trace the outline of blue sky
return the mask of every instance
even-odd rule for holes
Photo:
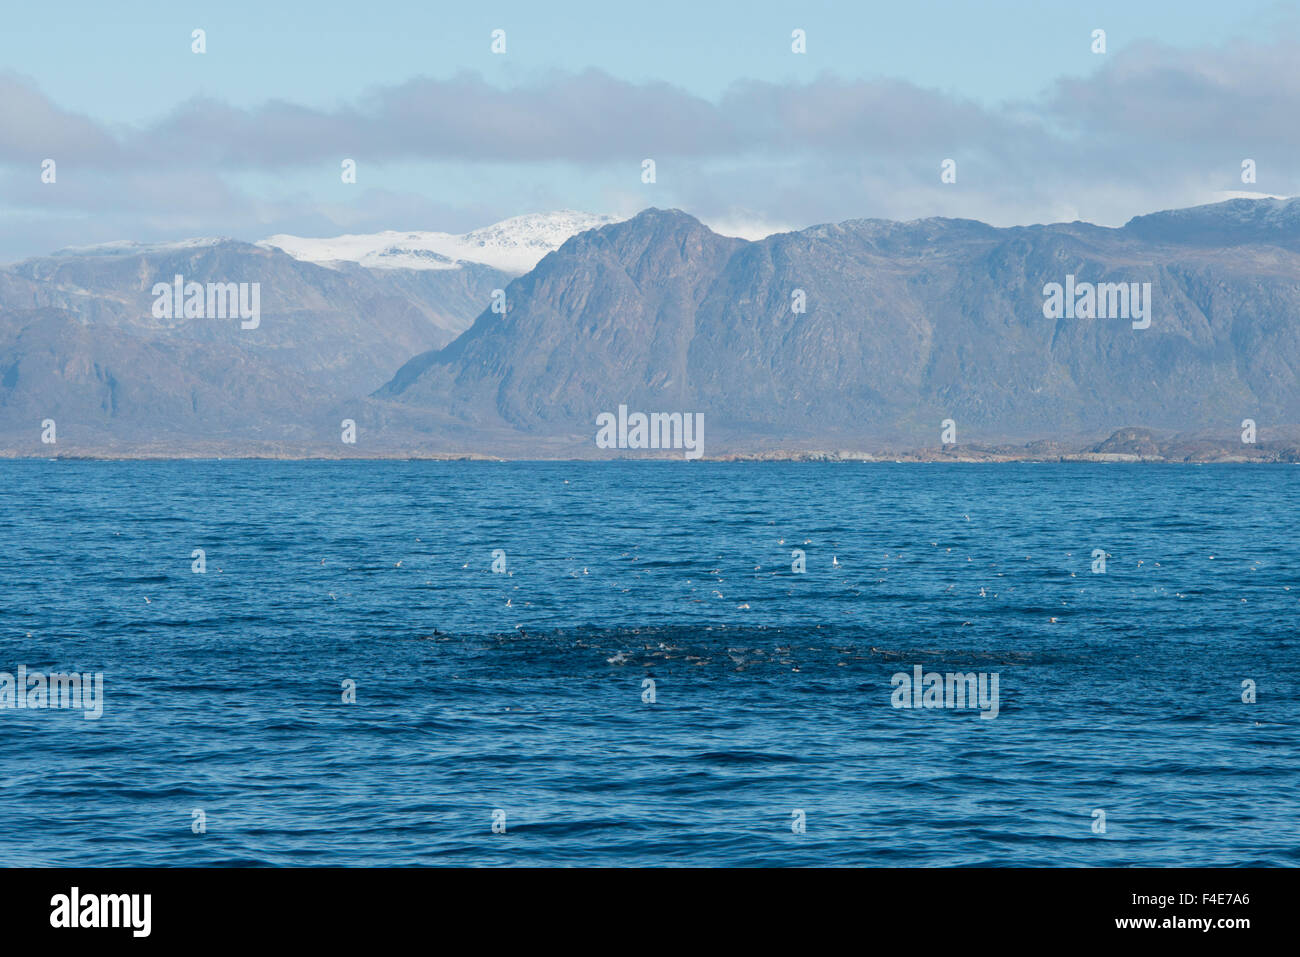
[[[1289,164],[1293,142],[1269,123],[1295,125],[1296,8],[1276,1],[1176,2],[643,3],[283,3],[225,0],[213,3],[75,2],[11,7],[0,35],[0,206],[7,228],[0,259],[79,242],[208,234],[254,239],[275,232],[333,233],[385,228],[462,230],[511,215],[564,207],[625,214],[648,205],[678,206],[738,232],[860,217],[972,216],[1003,224],[1073,218],[1114,223],[1150,209],[1210,200],[1234,190],[1287,194],[1298,191]],[[1245,156],[1260,164],[1259,184],[1242,185],[1235,172]],[[638,181],[642,157],[656,158],[659,181],[650,188]],[[938,165],[948,156],[958,159],[958,183],[939,184]],[[58,162],[57,184],[39,184],[39,162],[49,156]],[[357,159],[358,183],[339,183],[338,160]],[[808,54],[790,53],[793,28],[807,31]],[[191,53],[190,31],[207,30],[207,53]],[[506,30],[507,54],[490,53],[490,32]],[[1091,53],[1091,31],[1106,30],[1107,53]]]

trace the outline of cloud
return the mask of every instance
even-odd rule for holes
[[[1115,225],[1140,212],[1211,201],[1234,189],[1286,195],[1300,193],[1300,129],[1288,120],[1300,111],[1299,43],[1292,32],[1267,43],[1234,42],[1190,51],[1145,41],[1105,57],[1089,76],[1062,79],[1036,99],[991,105],[894,79],[847,80],[828,72],[804,83],[739,80],[713,101],[664,82],[634,83],[597,71],[541,74],[505,88],[471,72],[377,88],[328,110],[275,100],[247,109],[208,99],[189,100],[149,126],[112,129],[58,107],[20,76],[0,75],[0,165],[8,171],[7,213],[48,211],[52,223],[81,219],[131,238],[164,225],[204,233],[335,231],[395,227],[402,212],[448,215],[459,209],[500,216],[560,207],[589,208],[602,197],[611,213],[650,205],[679,206],[739,234],[861,217],[968,216],[1002,225],[1080,217]],[[406,168],[406,187],[337,194],[338,164],[346,156],[368,168]],[[35,166],[46,156],[60,161],[58,191],[40,185]],[[651,188],[639,184],[640,162],[655,158],[659,181]],[[1241,184],[1240,163],[1256,160],[1258,184]],[[940,183],[940,163],[956,159],[957,183]],[[409,223],[410,227],[449,228],[445,222]],[[419,183],[421,167],[439,172]],[[58,235],[53,224],[38,235]]]
[[[1286,120],[1300,104],[1300,74],[1294,66],[1300,46],[1293,37],[1270,44],[1254,44],[1236,40],[1214,50],[1180,50],[1148,41],[1132,45],[1095,74],[1084,79],[1060,80],[1040,108],[1041,114],[1070,131],[1076,141],[1103,141],[1166,151],[1190,149],[1201,155],[1229,145],[1274,150],[1294,150],[1300,146],[1300,128]]]
[[[46,158],[61,155],[78,155],[92,165],[112,164],[116,161],[119,145],[114,136],[90,119],[62,110],[37,90],[32,81],[11,73],[0,75],[0,162],[35,164]]]
[[[655,150],[664,155],[724,155],[741,145],[718,107],[664,83],[634,85],[595,70],[576,75],[546,74],[530,85],[504,89],[492,86],[476,74],[462,74],[447,80],[420,78],[369,93],[357,103],[326,112],[275,100],[252,110],[240,110],[209,100],[186,102],[154,127],[133,134],[124,145],[126,152],[141,158],[173,150],[181,162],[209,161],[220,166],[271,169],[362,155],[371,162],[452,161],[604,163]]]

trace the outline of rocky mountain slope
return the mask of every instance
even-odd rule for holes
[[[441,413],[490,433],[595,435],[595,416],[625,403],[631,410],[704,412],[713,448],[937,445],[942,420],[954,419],[957,442],[1043,439],[1109,432],[1128,422],[1168,430],[1234,435],[1245,417],[1264,428],[1300,423],[1300,201],[1241,201],[1141,217],[1119,230],[1076,224],[997,229],[972,221],[936,219],[907,223],[859,220],[745,242],[718,236],[682,211],[648,210],[628,221],[580,234],[507,288],[508,314],[483,313],[455,343],[411,359],[375,397]],[[1043,287],[1068,283],[1150,284],[1150,326],[1124,318],[1048,318]],[[1226,238],[1213,243],[1217,222]],[[793,308],[801,294],[807,311]]]

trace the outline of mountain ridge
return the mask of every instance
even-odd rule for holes
[[[1136,217],[1119,228],[1077,222],[997,228],[974,220],[934,217],[906,222],[859,218],[749,240],[721,235],[684,210],[648,208],[635,216],[574,233],[520,276],[470,262],[455,270],[322,266],[271,248],[228,239],[67,250],[0,269],[0,431],[12,448],[29,447],[36,415],[57,406],[68,423],[118,449],[132,443],[238,451],[240,442],[280,442],[328,455],[342,417],[353,417],[372,451],[565,456],[590,452],[596,414],[618,408],[705,414],[706,455],[813,454],[824,449],[902,450],[934,447],[943,420],[954,419],[960,449],[974,436],[990,448],[1052,443],[1084,454],[1123,423],[1140,423],[1166,435],[1231,436],[1244,418],[1258,419],[1262,441],[1284,439],[1300,420],[1296,319],[1300,309],[1300,200],[1239,200]],[[178,273],[196,281],[262,281],[264,317],[258,330],[240,333],[238,323],[152,319],[150,288]],[[1082,283],[1151,283],[1155,302],[1150,329],[1134,330],[1126,320],[1049,320],[1043,311],[1044,287],[1070,276]],[[493,290],[505,291],[505,313],[492,309]]]
[[[505,289],[514,311],[503,317],[485,311],[453,345],[414,357],[374,397],[444,410],[471,423],[536,435],[563,425],[574,431],[614,405],[702,411],[721,426],[723,439],[742,443],[788,435],[815,442],[817,435],[853,435],[856,423],[868,424],[881,441],[920,446],[949,416],[985,432],[1028,437],[1034,431],[1104,431],[1127,419],[1176,430],[1237,421],[1251,413],[1276,421],[1300,423],[1295,336],[1271,314],[1281,296],[1288,316],[1300,315],[1300,261],[1288,244],[1300,238],[1297,200],[1269,201],[1255,237],[1233,235],[1260,248],[1255,256],[1212,257],[1197,237],[1165,234],[1176,213],[1115,228],[1079,223],[1000,228],[969,220],[851,220],[750,241],[722,238],[682,210],[647,209],[631,219],[577,236]],[[1148,337],[1110,320],[1069,323],[1044,319],[1042,288],[1077,274],[1081,281],[1153,283],[1159,324]],[[1126,383],[1146,378],[1166,393],[1143,417],[1140,403],[1120,401]],[[1194,222],[1227,214],[1237,223],[1244,200],[1198,208]],[[1268,315],[1250,314],[1260,281],[1268,282]],[[801,288],[810,299],[806,317],[792,312],[788,298]],[[1189,374],[1207,384],[1204,393],[1178,394]],[[1225,361],[1241,345],[1250,345],[1249,362]],[[695,263],[675,261],[671,254],[689,246]],[[654,249],[653,282],[642,267]],[[579,331],[581,343],[567,339],[566,326]],[[1215,320],[1232,313],[1231,329]]]

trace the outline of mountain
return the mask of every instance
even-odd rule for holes
[[[0,271],[0,310],[50,307],[65,310],[85,322],[109,325],[128,335],[222,343],[234,354],[250,352],[284,369],[318,379],[342,391],[368,392],[381,385],[412,352],[447,344],[490,301],[492,289],[506,285],[507,275],[475,263],[457,271],[371,270],[354,265],[333,269],[299,261],[281,252],[227,239],[154,245],[116,244],[109,248],[74,250],[26,261]],[[154,285],[172,282],[177,274],[197,283],[258,283],[260,295],[260,323],[255,330],[242,329],[238,321],[154,317]]]
[[[269,248],[277,248],[302,261],[332,265],[349,262],[376,269],[454,270],[464,268],[466,264],[478,264],[516,275],[529,271],[547,254],[577,233],[619,221],[613,217],[565,210],[551,213],[520,216],[460,235],[437,232],[402,232],[388,231],[374,234],[337,236],[331,239],[314,239],[282,234],[260,241],[257,245]]]
[[[1278,245],[1291,249],[1300,248],[1300,200],[1279,198],[1247,199],[1239,198],[1216,204],[1161,212],[1135,217],[1124,226],[1126,234],[1148,241],[1171,244],[1216,247],[1265,244]]]
[[[174,243],[121,243],[67,250],[0,269],[0,438],[8,448],[32,450],[41,420],[55,418],[62,447],[85,449],[147,447],[161,454],[181,453],[219,443],[236,451],[250,443],[338,443],[340,420],[375,403],[359,399],[385,382],[410,355],[451,342],[511,276],[477,263],[453,271],[373,270],[349,263],[333,269],[295,259],[280,251],[226,239],[197,239]],[[252,320],[155,315],[155,285],[172,284],[178,274],[188,283],[247,284],[250,306],[256,285],[258,313],[255,329]]]
[[[1137,218],[1117,230],[1080,223],[1000,229],[967,220],[930,219],[907,223],[859,220],[746,241],[718,236],[685,212],[650,209],[627,221],[577,235],[506,288],[507,314],[485,311],[453,344],[412,358],[374,397],[450,417],[486,437],[515,436],[522,445],[569,435],[577,448],[593,449],[596,416],[625,404],[630,410],[704,413],[710,452],[772,447],[804,448],[938,445],[941,421],[954,419],[958,441],[1054,439],[1110,432],[1130,422],[1165,430],[1235,435],[1243,418],[1255,418],[1263,431],[1300,424],[1300,200],[1237,201]],[[1130,318],[1048,318],[1044,287],[1075,283],[1136,283],[1139,298],[1150,283],[1150,326],[1136,329]],[[798,289],[806,296],[806,313],[791,308]]]
[[[933,449],[933,457],[1091,457],[1109,460],[1285,459],[1300,433],[1300,200],[1234,200],[1138,217],[1119,229],[1072,223],[1000,229],[969,220],[856,220],[746,240],[717,234],[683,211],[656,209],[559,238],[586,220],[529,216],[480,231],[480,259],[506,251],[541,259],[521,276],[472,260],[451,247],[371,245],[383,268],[340,259],[307,262],[274,246],[213,239],[72,249],[0,269],[0,452],[49,455],[38,443],[40,421],[56,418],[62,454],[426,454],[442,452],[548,456],[618,455],[595,446],[596,417],[619,410],[703,415],[705,455],[842,454]],[[198,283],[258,283],[259,322],[159,314],[153,288],[180,276]],[[1121,286],[1138,309],[1130,316],[1086,318],[1085,288],[1112,283],[1095,302],[1119,307]],[[418,250],[447,259],[442,269],[395,266],[403,255]],[[359,425],[359,443],[342,449],[339,424],[350,417]],[[1260,446],[1247,450],[1238,439],[1248,417],[1257,423]],[[953,420],[956,444],[940,445],[941,422]],[[494,290],[505,290],[505,314],[490,308]]]
[[[197,443],[231,440],[264,440],[272,443],[312,441],[316,436],[334,432],[337,421],[323,415],[334,402],[331,392],[306,376],[290,372],[250,352],[233,352],[228,344],[185,338],[160,339],[126,335],[109,325],[79,322],[74,315],[55,308],[6,313],[0,329],[0,427],[29,450],[39,449],[39,424],[48,418],[56,422],[58,443],[65,448],[97,448],[162,442],[164,451],[179,438]]]

